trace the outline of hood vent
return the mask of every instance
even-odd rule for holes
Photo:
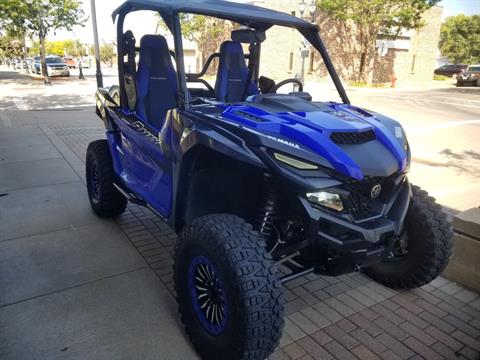
[[[355,132],[333,132],[329,138],[336,144],[345,145],[358,144],[362,144],[376,139],[375,132],[372,130],[357,133]]]

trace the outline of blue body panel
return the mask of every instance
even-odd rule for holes
[[[115,172],[129,190],[145,201],[167,219],[174,218],[175,204],[178,196],[182,196],[178,181],[188,181],[188,175],[180,175],[188,154],[199,147],[208,148],[234,159],[267,168],[272,167],[274,163],[259,155],[257,148],[268,148],[319,163],[321,168],[326,164],[340,175],[360,180],[366,176],[357,162],[352,159],[344,148],[331,140],[330,135],[334,132],[347,132],[356,133],[373,130],[382,149],[390,154],[397,164],[393,171],[404,172],[407,166],[406,140],[399,124],[393,120],[346,104],[332,103],[321,104],[318,111],[298,112],[269,112],[252,103],[245,102],[229,105],[218,103],[183,111],[175,109],[168,113],[160,129],[154,129],[148,126],[134,113],[109,109],[109,115],[115,125],[115,131],[106,131],[112,154]],[[308,179],[310,187],[325,183],[323,178],[314,180]],[[358,151],[362,152],[362,145],[358,145]],[[299,179],[292,176],[290,180]]]

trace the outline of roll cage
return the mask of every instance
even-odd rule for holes
[[[178,87],[178,107],[183,111],[190,107],[187,81],[203,83],[210,91],[211,87],[202,77],[215,57],[219,57],[218,53],[212,54],[199,74],[186,74],[185,69],[182,35],[179,13],[187,13],[215,17],[225,20],[229,20],[256,30],[265,31],[275,25],[296,28],[319,53],[343,103],[350,104],[349,99],[323,43],[319,35],[319,26],[287,14],[256,6],[225,1],[197,0],[127,0],[113,12],[112,19],[117,21],[117,45],[120,98],[122,106],[129,103],[124,81],[126,72],[124,58],[128,54],[124,45],[124,21],[127,14],[131,12],[143,10],[157,11],[173,35],[175,51],[173,55],[176,65],[176,72]],[[249,70],[251,61],[256,62],[255,77],[258,81],[258,68],[260,52],[260,43],[258,49],[255,53],[255,57],[250,54],[245,56],[249,61]]]

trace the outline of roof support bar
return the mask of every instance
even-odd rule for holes
[[[173,33],[175,50],[176,58],[175,57],[177,68],[177,77],[179,93],[179,98],[178,100],[180,109],[185,110],[189,108],[188,97],[188,92],[186,84],[186,78],[184,62],[183,42],[182,40],[181,25],[178,13],[173,13]]]

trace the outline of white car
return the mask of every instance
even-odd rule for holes
[[[66,77],[70,76],[68,65],[63,61],[61,57],[57,56],[46,56],[45,60],[47,67],[47,72],[49,76],[61,76]]]

